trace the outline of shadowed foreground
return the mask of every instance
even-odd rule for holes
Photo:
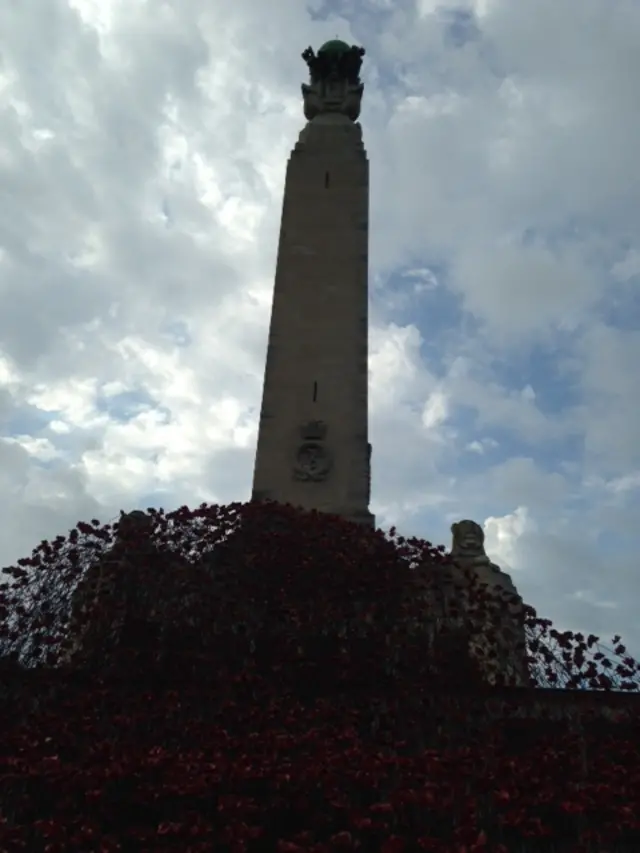
[[[597,649],[596,638],[559,634],[526,608],[526,634],[530,687],[507,686],[501,665],[500,614],[505,607],[453,572],[446,554],[427,543],[365,530],[332,517],[300,513],[288,507],[235,505],[122,518],[116,528],[85,524],[5,572],[14,579],[2,597],[6,655],[0,690],[0,849],[8,851],[305,851],[559,851],[640,850],[640,786],[638,668],[616,639],[617,667]],[[465,601],[460,614],[451,602]]]

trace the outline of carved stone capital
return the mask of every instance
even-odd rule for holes
[[[327,113],[342,113],[355,122],[359,116],[363,87],[359,76],[365,49],[354,45],[350,46],[338,40],[334,40],[324,44],[316,55],[310,46],[302,55],[309,69],[310,83],[302,85],[305,118],[310,121],[320,114]]]
[[[310,121],[320,114],[329,113],[340,113],[346,115],[350,120],[355,122],[360,114],[362,96],[364,87],[362,83],[356,85],[350,84],[346,81],[337,80],[316,83],[311,85],[303,84],[301,88],[303,97],[305,118]]]

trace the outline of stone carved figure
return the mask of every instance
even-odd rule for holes
[[[343,54],[340,60],[339,74],[344,76],[349,84],[356,85],[360,82],[360,72],[362,64],[362,58],[365,54],[364,48],[353,45],[348,53]]]
[[[489,683],[495,683],[498,673],[514,678],[516,684],[525,684],[528,676],[525,656],[518,650],[517,642],[524,643],[524,629],[522,621],[522,602],[510,577],[489,559],[484,548],[484,532],[479,524],[469,519],[454,523],[451,527],[453,538],[451,556],[453,562],[462,569],[471,570],[480,581],[507,594],[507,598],[498,599],[497,604],[484,613],[482,618],[487,620],[488,631],[480,627],[470,641],[469,649],[472,655],[477,657],[485,677]],[[490,632],[494,629],[498,629],[498,637],[492,640]]]
[[[150,540],[153,524],[151,517],[140,509],[127,513],[121,512],[113,546],[89,567],[73,592],[69,628],[70,635],[73,641],[66,657],[66,662],[70,661],[81,648],[87,632],[91,630],[91,613],[101,599],[114,594],[116,585],[122,577],[121,562],[134,552],[147,551],[153,547]]]
[[[463,520],[453,524],[451,528],[453,539],[451,554],[451,561],[464,570],[474,570],[481,583],[487,583],[497,588],[501,588],[506,592],[519,598],[516,588],[509,574],[505,573],[500,567],[492,562],[486,553],[484,545],[484,534],[482,528],[477,523],[470,520]]]
[[[73,593],[69,631],[70,644],[62,664],[82,666],[106,649],[111,653],[120,645],[135,642],[161,643],[164,650],[172,648],[172,631],[190,630],[193,626],[194,605],[203,595],[190,589],[185,592],[181,582],[182,572],[188,566],[185,559],[154,541],[153,534],[155,525],[153,516],[138,510],[130,513],[121,513],[117,525],[113,546],[107,550],[89,567]],[[154,571],[146,575],[144,585],[140,581],[140,567],[150,560]]]
[[[316,84],[331,78],[344,80],[352,85],[357,85],[360,81],[359,76],[362,63],[362,58],[365,54],[364,48],[353,45],[351,47],[340,52],[320,49],[317,55],[310,46],[302,53],[302,57],[305,61],[309,69],[311,83]]]
[[[310,85],[302,84],[305,117],[310,121],[320,114],[329,113],[346,115],[354,123],[359,115],[362,95],[364,87],[359,76],[365,49],[336,40],[325,43],[316,54],[310,46],[301,54],[308,67],[310,78]]]
[[[329,76],[330,70],[329,64],[326,56],[316,55],[313,49],[309,46],[302,54],[302,57],[305,61],[309,69],[310,81],[313,85],[319,82]]]
[[[480,525],[471,520],[462,520],[451,525],[451,531],[453,536],[451,556],[454,561],[466,564],[493,566],[485,551],[484,542],[484,533]]]
[[[118,522],[118,526],[116,542],[122,542],[140,536],[148,536],[151,532],[153,525],[151,517],[146,513],[140,510],[135,510],[129,513],[121,512],[120,518]]]

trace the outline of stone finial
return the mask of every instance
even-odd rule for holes
[[[355,122],[359,116],[361,99],[364,88],[359,76],[365,49],[354,45],[350,46],[339,40],[333,40],[320,47],[317,56],[311,47],[307,48],[302,55],[309,69],[310,85],[302,84],[305,117],[310,121],[318,115],[327,113],[342,114]]]
[[[302,57],[305,61],[309,69],[311,83],[317,83],[331,78],[347,80],[351,84],[356,85],[360,83],[360,70],[362,63],[362,58],[365,54],[365,49],[355,45],[350,45],[338,39],[334,39],[323,44],[319,49],[317,56],[310,46],[302,53]]]

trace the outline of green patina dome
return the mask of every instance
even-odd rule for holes
[[[350,45],[338,39],[334,39],[326,42],[319,48],[318,53],[331,53],[335,54],[347,52],[350,50]]]

